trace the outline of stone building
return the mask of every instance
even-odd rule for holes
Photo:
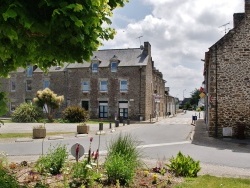
[[[218,41],[210,47],[208,52],[205,53],[204,68],[205,88],[206,96],[205,100],[206,112],[205,118],[208,129],[209,135],[217,137],[226,136],[238,136],[244,134],[244,136],[250,136],[249,128],[250,122],[250,0],[245,0],[245,13],[234,13],[234,27]]]
[[[30,66],[26,69],[20,68],[15,72],[11,73],[9,79],[1,79],[2,86],[1,90],[8,92],[10,112],[14,110],[16,106],[26,101],[30,101],[34,98],[37,91],[48,87],[58,95],[64,95],[65,100],[60,110],[61,112],[65,107],[75,105],[83,107],[89,111],[92,118],[109,118],[113,119],[118,118],[124,119],[129,118],[133,120],[147,120],[156,116],[160,117],[165,115],[166,109],[165,81],[161,72],[155,68],[151,53],[151,46],[149,42],[145,42],[144,46],[137,48],[101,50],[94,52],[90,62],[77,63],[69,64],[64,62],[63,66],[51,67],[47,73],[45,73],[35,66]]]

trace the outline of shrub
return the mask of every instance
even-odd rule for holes
[[[99,180],[101,178],[101,174],[97,171],[95,170],[93,165],[89,164],[87,160],[82,161],[77,163],[74,163],[72,169],[72,180],[69,184],[71,188],[83,187],[83,185],[87,187],[94,187],[95,185],[95,181]]]
[[[36,106],[31,103],[21,103],[16,109],[11,116],[13,122],[36,122],[40,119],[42,118],[43,114],[42,110]]]
[[[128,184],[130,183],[134,176],[137,168],[141,165],[140,156],[141,158],[141,153],[137,148],[137,141],[133,139],[131,135],[127,134],[128,135],[123,136],[120,134],[116,140],[112,140],[109,145],[108,148],[108,152],[107,157],[104,163],[104,167],[106,171],[108,177],[108,181],[111,183],[116,183],[117,179],[122,185]]]
[[[174,158],[173,156],[170,160],[170,164],[167,165],[171,171],[172,170],[177,176],[192,177],[196,177],[198,172],[201,170],[199,161],[197,161],[193,160],[190,156],[186,156],[184,155],[180,152],[178,152],[177,156]]]
[[[87,111],[83,108],[76,106],[69,106],[71,107],[67,107],[63,112],[63,119],[70,122],[74,123],[75,122],[85,122],[89,120],[89,115],[88,111]]]
[[[7,170],[3,168],[0,168],[0,187],[3,188],[18,188],[19,186],[17,181],[15,177],[10,174],[9,174]]]
[[[39,158],[36,163],[35,166],[38,172],[42,173],[46,173],[48,172],[52,174],[53,175],[59,174],[61,169],[65,163],[68,156],[67,150],[65,144],[64,146],[60,145],[58,145],[52,148],[50,147],[47,154]]]

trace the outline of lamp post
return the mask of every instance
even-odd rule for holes
[[[184,99],[184,93],[186,90],[185,88],[183,91],[183,101]]]

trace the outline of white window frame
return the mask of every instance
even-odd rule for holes
[[[32,89],[32,85],[31,87],[32,81],[33,80],[26,80],[26,91],[31,91]],[[28,83],[29,81],[30,83],[30,88],[29,90]]]
[[[92,72],[98,72],[98,63],[94,62],[93,64],[92,62]]]
[[[120,92],[128,92],[128,81],[125,79],[121,80],[120,81]],[[122,82],[126,82],[126,85],[122,84]]]
[[[82,92],[86,93],[90,91],[90,82],[85,80],[84,82],[83,80],[81,84]]]
[[[43,80],[43,89],[48,88],[49,88],[50,84],[50,80]]]
[[[108,81],[106,80],[101,80],[99,86],[100,93],[101,92],[108,92]],[[104,84],[105,83],[107,84]]]
[[[111,72],[117,72],[118,67],[118,63],[116,62],[111,62],[110,66],[111,68]]]

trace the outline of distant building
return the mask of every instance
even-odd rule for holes
[[[105,50],[101,50],[94,52],[91,62],[76,63],[72,64],[65,63],[61,66],[51,67],[47,74],[35,66],[28,66],[27,69],[20,68],[15,72],[10,73],[10,77],[6,79],[0,78],[1,86],[1,90],[8,93],[10,113],[19,105],[24,102],[30,101],[34,98],[37,91],[47,87],[59,95],[64,95],[65,101],[58,111],[60,112],[68,106],[75,105],[82,107],[89,111],[92,118],[108,118],[112,119],[119,118],[124,119],[129,118],[135,120],[146,120],[156,116],[161,117],[165,115],[166,109],[165,81],[161,72],[155,68],[151,53],[151,46],[149,42],[145,42],[141,48],[115,49]]]
[[[234,13],[234,27],[218,41],[210,47],[208,52],[206,52],[205,57],[204,71],[205,85],[206,99],[205,97],[206,122],[210,136],[220,137],[223,136],[223,131],[231,127],[231,134],[226,136],[239,136],[239,134],[245,134],[246,136],[250,136],[250,96],[250,22],[250,0],[245,0],[245,13]],[[238,129],[242,124],[244,128]]]

